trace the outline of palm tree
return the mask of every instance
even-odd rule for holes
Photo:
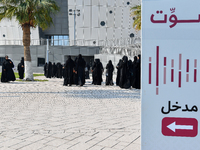
[[[136,6],[131,8],[132,11],[131,14],[134,18],[134,21],[133,26],[136,30],[137,31],[141,30],[141,5],[136,5]]]
[[[35,28],[38,26],[43,29],[43,30],[47,28],[53,23],[51,15],[52,15],[58,12],[60,8],[59,7],[56,3],[55,0],[0,0],[0,21],[5,18],[12,19],[16,19],[20,25],[22,29],[23,33],[23,40],[24,52],[25,72],[25,79],[28,80],[33,80],[33,74],[31,62],[30,45],[30,27]]]

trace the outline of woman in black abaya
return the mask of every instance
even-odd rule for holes
[[[106,69],[106,85],[113,85],[113,75],[114,67],[111,60],[110,59],[106,67],[107,71]]]
[[[86,63],[84,59],[83,59],[81,54],[79,54],[78,59],[76,61],[76,71],[75,69],[77,76],[77,82],[78,80],[77,85],[83,86],[85,83],[85,69]]]
[[[12,67],[13,69],[14,65],[13,63],[9,58],[8,60],[8,56],[5,56],[5,59],[2,65],[2,69],[1,82],[5,82],[14,81],[16,80]]]

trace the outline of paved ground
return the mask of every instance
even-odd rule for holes
[[[110,87],[104,85],[100,86],[91,85],[91,80],[88,80],[85,86],[81,87],[74,86],[70,87],[66,87],[62,86],[63,79],[51,79],[47,82],[24,82],[0,83],[0,149],[3,150],[71,150],[140,150],[140,90],[131,89],[127,90],[114,86]],[[36,78],[44,79],[44,77],[38,77]]]

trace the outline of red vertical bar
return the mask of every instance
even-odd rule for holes
[[[171,67],[174,68],[174,60],[172,59],[171,63]]]
[[[196,69],[197,67],[197,59],[195,59],[194,66]]]
[[[174,69],[171,69],[171,82],[174,82]],[[174,68],[174,59],[172,59],[171,62],[171,67]]]
[[[187,74],[186,77],[186,82],[189,82],[189,74]]]
[[[164,56],[164,66],[166,66],[167,60],[166,56],[165,58]]]
[[[160,89],[156,88],[156,95],[159,95],[159,90]]]
[[[189,72],[189,59],[187,59],[187,65],[186,72]]]
[[[149,84],[151,84],[151,63],[149,63]]]
[[[194,69],[194,82],[197,82],[197,69]]]
[[[174,69],[171,69],[171,82],[174,82]]]
[[[179,71],[179,87],[181,87],[181,71]]]
[[[182,59],[182,54],[179,54],[179,70],[181,70],[181,67],[182,63],[181,65]]]
[[[194,82],[197,82],[197,69],[194,69]],[[195,59],[194,62],[194,67],[197,68],[197,59]]]
[[[164,67],[164,84],[166,84],[166,67]]]
[[[159,86],[159,46],[157,46],[156,59],[156,86]]]

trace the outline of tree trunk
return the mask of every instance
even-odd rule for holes
[[[25,23],[22,27],[23,31],[23,38],[24,52],[24,56],[25,72],[25,80],[33,81],[33,76],[32,65],[31,60],[30,45],[30,25],[26,24]]]

